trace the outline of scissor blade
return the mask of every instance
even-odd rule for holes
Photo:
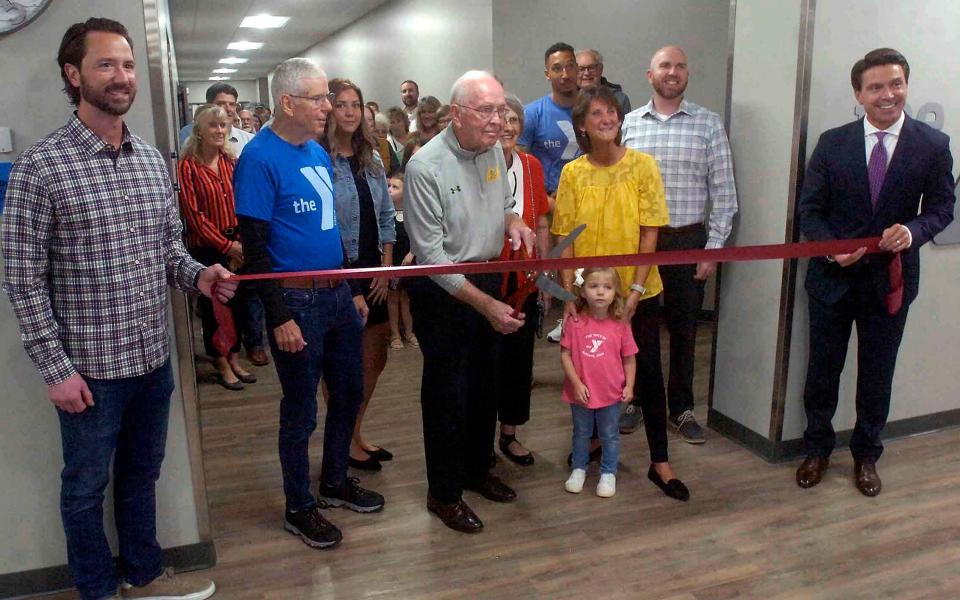
[[[575,228],[547,254],[548,258],[559,258],[564,250],[573,244],[575,240],[586,228],[586,224],[580,224]]]
[[[559,300],[566,302],[571,302],[576,300],[576,296],[571,292],[567,290],[557,283],[549,278],[545,275],[542,274],[537,277],[536,282],[537,287],[542,291]]]

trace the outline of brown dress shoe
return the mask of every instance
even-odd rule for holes
[[[854,468],[855,487],[864,495],[870,497],[874,497],[878,495],[882,488],[882,483],[876,471],[875,463],[863,463],[855,461]]]
[[[483,528],[483,523],[479,518],[462,499],[450,504],[443,504],[428,494],[427,499],[427,507],[429,511],[437,515],[446,526],[454,530],[466,533],[475,533],[480,532]]]
[[[472,490],[480,494],[484,497],[494,502],[505,503],[512,502],[517,496],[515,491],[504,483],[498,477],[488,474],[479,480],[464,484],[464,489]]]
[[[829,458],[825,457],[808,456],[802,463],[797,470],[796,475],[797,484],[802,488],[809,488],[818,484],[822,479],[823,474],[829,466]]]
[[[269,364],[269,358],[265,352],[261,349],[255,349],[257,350],[248,351],[248,358],[253,365],[258,366],[264,366]]]

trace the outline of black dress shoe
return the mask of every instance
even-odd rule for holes
[[[675,478],[665,482],[657,472],[652,463],[647,475],[650,480],[662,490],[665,495],[680,501],[688,501],[690,496],[689,490],[680,480]]]
[[[258,378],[254,374],[250,373],[244,374],[236,374],[239,380],[243,383],[248,384],[252,384],[257,382]]]
[[[878,495],[882,488],[882,483],[876,471],[875,463],[857,462],[855,460],[854,469],[855,487],[864,495],[870,497],[874,497]]]
[[[515,463],[522,466],[529,466],[534,464],[535,460],[531,452],[524,455],[515,454],[509,450],[510,444],[517,441],[515,434],[505,434],[501,432],[499,438],[499,449],[505,456]]]
[[[466,533],[479,533],[483,528],[483,523],[479,518],[462,499],[450,504],[443,504],[428,494],[427,499],[427,509],[439,517],[442,522],[448,527],[454,530]]]
[[[348,457],[348,466],[357,469],[367,471],[380,471],[382,468],[380,461],[372,457],[362,460],[356,459],[352,457]]]
[[[512,502],[517,496],[515,491],[501,481],[498,477],[489,474],[478,480],[470,482],[464,485],[464,489],[473,490],[489,500],[502,503]]]
[[[796,480],[798,485],[802,488],[810,488],[818,484],[822,479],[824,473],[827,469],[829,465],[829,457],[807,456],[798,468],[796,474]]]
[[[381,447],[375,450],[371,451],[366,451],[369,456],[379,461],[384,462],[391,461],[394,457],[392,453]]]
[[[220,385],[226,389],[233,391],[241,391],[245,389],[244,385],[242,381],[228,382],[225,379],[222,375],[218,374],[216,378],[216,382]]]
[[[602,457],[602,448],[600,445],[589,453],[588,458],[589,462],[600,462]],[[568,454],[567,463],[568,467],[572,467],[572,452]]]

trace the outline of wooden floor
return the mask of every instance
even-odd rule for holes
[[[424,509],[426,487],[418,396],[420,357],[417,350],[393,351],[368,414],[365,434],[397,455],[379,474],[361,475],[363,484],[384,494],[388,502],[383,512],[364,516],[341,509],[326,512],[345,534],[342,546],[330,551],[313,551],[281,528],[283,501],[276,443],[279,390],[272,365],[255,370],[262,380],[243,393],[229,392],[209,383],[201,385],[205,462],[211,515],[219,562],[203,574],[216,580],[220,599],[398,599],[659,598],[675,600],[745,598],[960,598],[960,434],[954,430],[890,442],[879,466],[885,489],[877,499],[863,498],[852,485],[850,453],[838,452],[824,482],[812,490],[800,490],[793,481],[795,465],[772,465],[709,429],[705,446],[689,446],[670,433],[671,463],[693,493],[689,504],[664,497],[645,477],[649,456],[642,431],[623,437],[617,495],[603,500],[593,494],[598,474],[592,466],[584,492],[574,496],[563,491],[571,427],[568,409],[559,399],[562,377],[557,346],[542,341],[537,346],[532,418],[519,437],[536,455],[536,465],[525,468],[500,460],[495,471],[518,490],[518,502],[499,506],[468,492],[465,497],[487,525],[481,534],[469,536],[449,530]],[[707,367],[697,372],[697,415],[705,423]],[[710,325],[703,325],[698,346],[699,365],[709,364]],[[313,445],[314,473],[319,472],[320,431]]]

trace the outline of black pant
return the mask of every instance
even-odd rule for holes
[[[670,416],[676,417],[685,411],[694,409],[693,382],[697,325],[704,298],[705,282],[694,279],[696,264],[658,267],[664,288],[663,297],[664,316],[670,339],[669,375],[667,385],[667,396]],[[705,227],[677,230],[660,228],[657,251],[701,249],[705,247],[707,239]]]
[[[633,335],[639,350],[636,360],[636,376],[634,388],[634,402],[641,408],[644,419],[644,425],[652,462],[668,462],[668,455],[666,401],[662,371],[660,363],[660,340],[658,311],[658,299],[655,297],[639,302],[631,324]]]
[[[535,338],[540,309],[538,303],[538,293],[533,293],[527,299],[521,310],[526,316],[524,325],[516,332],[502,337],[500,368],[501,389],[498,401],[498,419],[503,424],[517,426],[525,424],[530,418],[531,387]],[[513,293],[512,289],[508,289],[508,293]]]
[[[424,442],[429,494],[441,503],[451,503],[460,499],[464,483],[485,476],[488,471],[496,422],[499,361],[499,350],[502,336],[494,331],[486,319],[470,306],[455,299],[429,279],[419,278],[408,281],[415,332],[423,355],[421,394]],[[469,276],[475,286],[495,297],[499,294],[500,274]]]
[[[212,300],[201,294],[197,299],[197,310],[201,320],[203,344],[206,354],[214,359],[223,357],[213,344],[213,337],[219,325],[214,314]],[[227,304],[233,315],[234,324],[238,331],[237,340],[230,352],[235,353],[240,351],[241,347],[239,328],[243,325],[246,313],[242,308],[244,301],[239,288],[237,294]],[[194,259],[206,266],[217,264],[226,265],[226,257],[213,248],[200,247],[188,249]]]
[[[851,453],[856,461],[872,463],[879,459],[883,450],[880,435],[888,416],[892,383],[897,355],[909,307],[904,305],[896,315],[889,315],[870,278],[863,275],[838,303],[827,305],[814,298],[809,298],[810,341],[808,367],[804,393],[804,403],[807,420],[804,441],[809,455],[828,457],[836,444],[832,421],[838,402],[838,390],[847,352],[852,325],[856,322],[858,337],[857,359],[856,424],[850,442]]]

